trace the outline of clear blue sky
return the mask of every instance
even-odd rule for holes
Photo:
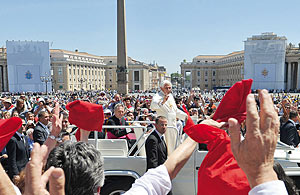
[[[300,41],[300,0],[173,0],[126,0],[127,44],[128,55],[134,59],[148,63],[155,61],[160,65],[165,65],[169,74],[180,70],[179,66],[183,59],[190,61],[197,55],[210,54],[224,54],[243,49],[243,42],[247,37],[264,32],[273,32],[281,36],[286,36],[289,42],[297,45]],[[116,0],[53,0],[49,1],[37,0],[1,0],[0,5],[0,47],[5,45],[5,40],[44,40],[54,44],[50,48],[85,51],[97,55],[116,55]]]

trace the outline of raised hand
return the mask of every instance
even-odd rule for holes
[[[52,167],[46,171],[42,174],[43,162],[45,159],[47,155],[47,147],[44,145],[41,146],[37,143],[35,143],[33,149],[31,153],[31,159],[26,166],[25,173],[26,171],[25,182],[25,195],[47,195],[51,194],[60,195],[64,195],[65,193],[64,189],[65,183],[65,178],[63,170],[60,168],[56,168]],[[49,187],[50,191],[49,193],[46,189],[46,185],[49,180]]]
[[[240,130],[240,126],[237,121],[238,120],[232,118],[228,120],[231,140],[231,148],[234,156],[239,166],[246,174],[251,188],[255,187],[255,186],[268,181],[277,180],[277,176],[273,169],[273,162],[274,154],[277,142],[277,138],[279,130],[279,120],[273,105],[272,99],[266,90],[262,90],[259,92],[260,108],[260,114],[258,114],[254,97],[252,94],[248,95],[246,103],[247,111],[246,123],[247,131],[244,141],[241,141]]]
[[[58,137],[61,131],[62,127],[62,124],[63,116],[62,114],[59,118],[59,115],[60,107],[58,102],[56,102],[54,110],[52,117],[52,129],[51,134],[55,136],[56,137]]]

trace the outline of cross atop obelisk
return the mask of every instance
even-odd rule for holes
[[[126,23],[125,18],[126,20],[125,11],[125,0],[117,0],[117,75],[118,93],[127,94],[128,92],[128,61],[127,56],[126,37]]]

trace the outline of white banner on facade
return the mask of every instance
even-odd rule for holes
[[[17,74],[17,79],[18,83],[27,84],[32,84],[39,83],[41,82],[40,77],[40,67],[35,65],[18,65],[16,66],[18,71]]]
[[[274,64],[255,64],[254,67],[255,76],[254,81],[257,82],[275,82],[276,80],[276,65]]]
[[[49,42],[29,41],[6,41],[7,53],[7,61],[8,77],[9,91],[12,92],[35,91],[45,92],[45,84],[41,80],[41,76],[50,76],[51,74],[50,59]],[[48,83],[48,91],[52,90],[52,85],[50,80]]]

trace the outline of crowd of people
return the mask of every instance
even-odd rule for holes
[[[184,133],[183,129],[188,122],[189,117],[196,125],[213,117],[226,92],[211,91],[204,93],[192,91],[188,94],[182,94],[172,95],[172,86],[170,82],[164,81],[161,86],[161,91],[155,94],[142,93],[121,95],[113,91],[54,93],[50,95],[42,95],[29,93],[13,94],[3,94],[0,100],[1,106],[0,119],[21,118],[22,124],[1,151],[0,158],[2,166],[0,172],[6,172],[9,178],[15,185],[3,188],[4,177],[0,177],[0,192],[14,192],[26,194],[56,193],[61,194],[88,194],[99,193],[104,181],[103,159],[100,153],[93,146],[83,142],[77,142],[74,134],[78,127],[69,122],[69,112],[66,104],[79,100],[103,106],[104,125],[115,125],[130,126],[127,128],[108,128],[98,132],[98,139],[126,139],[130,149],[137,140],[133,129],[129,127],[136,121],[140,121],[151,134],[146,141],[147,172],[142,180],[137,180],[130,191],[125,194],[163,194],[171,193],[171,181],[177,174],[192,153],[196,145],[195,141],[188,138],[175,150],[176,134],[166,130],[166,126],[173,126]],[[277,138],[277,134],[280,130],[280,140],[290,146],[297,147],[300,142],[299,124],[300,96],[291,94],[275,93],[268,95],[266,91],[261,91],[255,95],[251,95],[252,99],[247,100],[247,120],[239,125],[234,119],[228,120],[233,154],[241,169],[246,173],[251,189],[250,194],[259,194],[264,192],[264,183],[267,182],[270,194],[287,194],[282,183],[277,183],[277,176],[273,169],[273,157],[269,154],[274,154]],[[93,132],[81,133],[81,140],[86,140],[94,137]],[[287,183],[287,189],[292,189],[288,194],[296,193],[291,181]],[[254,132],[260,132],[262,139],[249,136]],[[255,157],[250,153],[257,150],[262,151],[259,157]],[[240,141],[239,134],[240,128],[243,135],[247,135],[244,141]],[[267,132],[274,135],[267,137],[262,135]],[[271,124],[257,125],[263,121]],[[261,111],[260,120],[256,110]],[[83,180],[88,181],[85,185]],[[262,149],[267,146],[271,148]],[[249,144],[256,144],[255,147]]]

